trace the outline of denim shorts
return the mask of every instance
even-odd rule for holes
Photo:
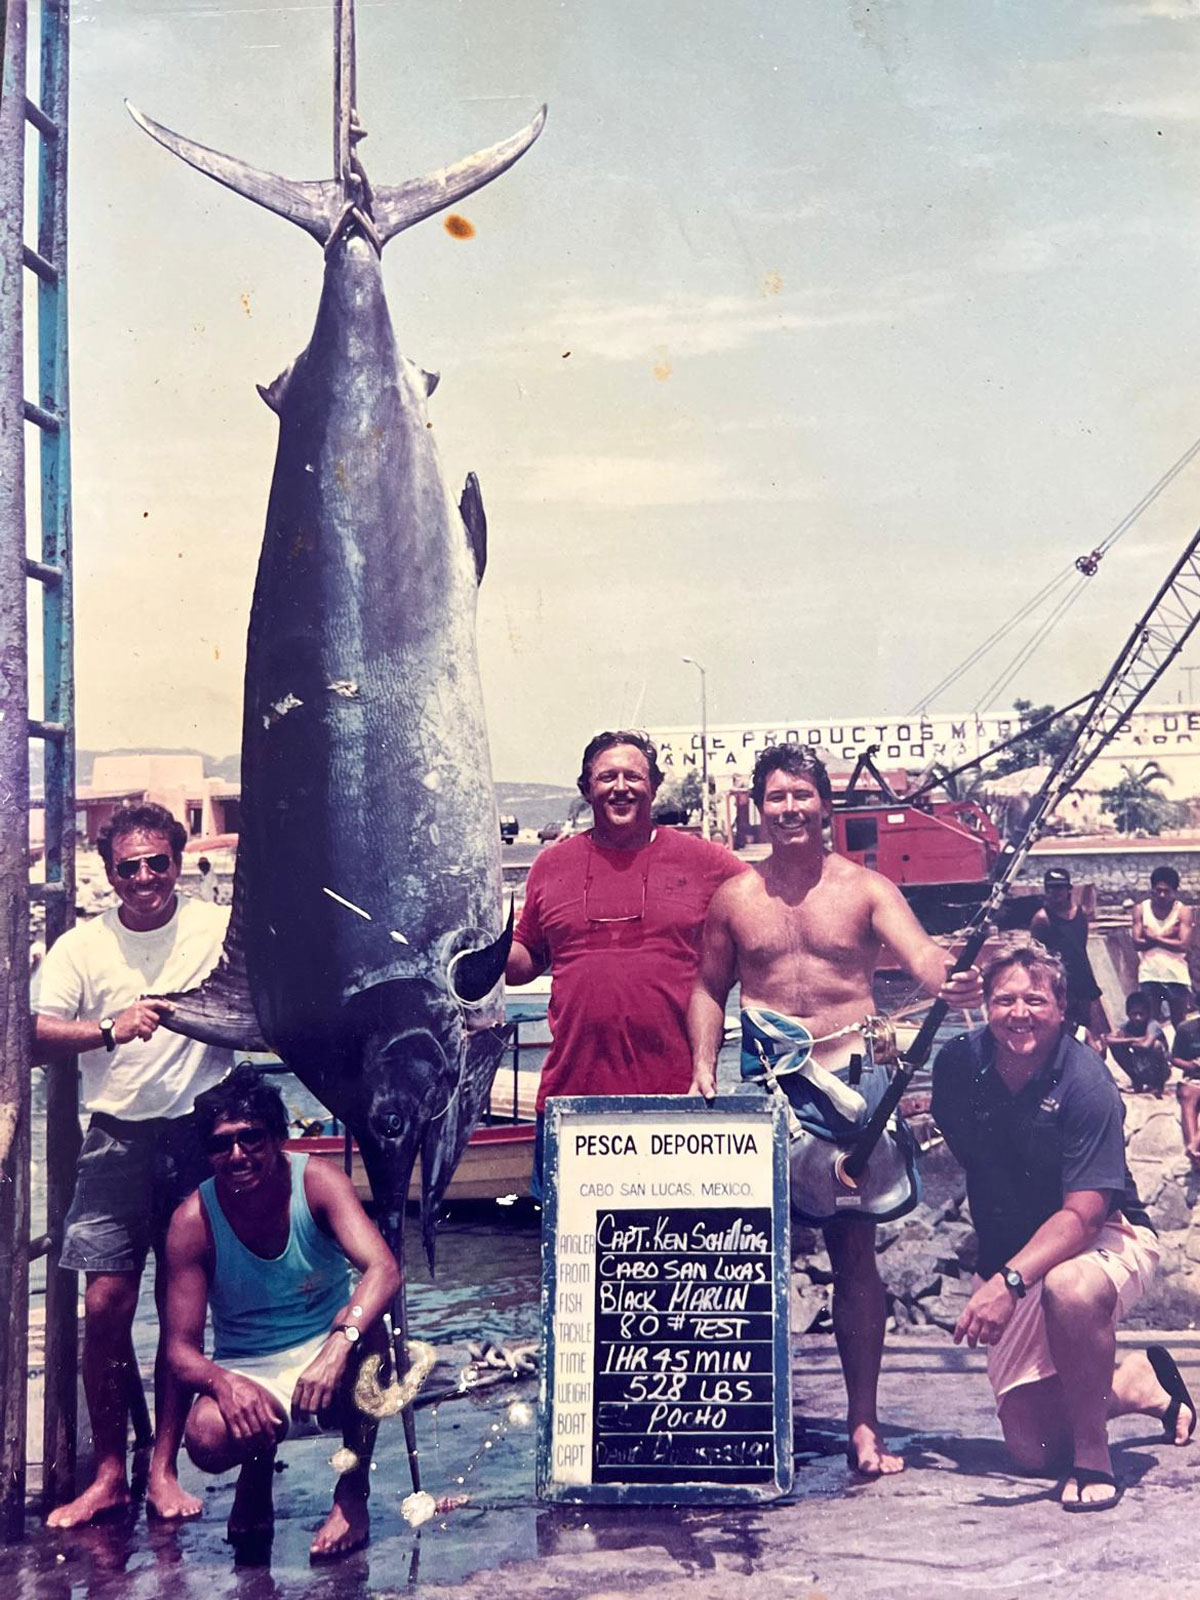
[[[174,1208],[210,1174],[209,1162],[197,1138],[194,1116],[129,1122],[99,1112],[92,1116],[78,1159],[75,1190],[65,1223],[59,1265],[64,1269],[94,1273],[141,1273],[149,1250],[161,1246]]]

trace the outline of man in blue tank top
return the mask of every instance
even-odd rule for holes
[[[228,1527],[229,1542],[267,1541],[273,1526],[272,1488],[275,1452],[283,1437],[340,1427],[354,1464],[338,1478],[332,1510],[310,1547],[313,1561],[339,1557],[367,1543],[369,1471],[377,1424],[354,1405],[352,1389],[362,1355],[387,1348],[382,1318],[402,1284],[398,1267],[383,1239],[360,1205],[350,1180],[334,1164],[284,1152],[288,1121],[281,1096],[245,1063],[223,1083],[196,1098],[196,1122],[214,1174],[175,1211],[167,1238],[166,1356],[176,1379],[196,1394],[183,1439],[191,1459],[205,1472],[240,1471]],[[204,1354],[205,1315],[212,1310],[214,1356]],[[352,1293],[350,1265],[361,1275]]]

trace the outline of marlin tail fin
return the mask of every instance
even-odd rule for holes
[[[342,181],[334,180],[292,180],[261,170],[178,134],[144,115],[127,100],[125,105],[135,122],[149,135],[185,162],[241,195],[303,228],[325,246],[337,231],[351,204]],[[356,204],[371,217],[380,249],[391,237],[464,198],[507,170],[536,141],[545,123],[546,109],[543,105],[532,122],[514,136],[460,162],[396,186],[367,190]]]

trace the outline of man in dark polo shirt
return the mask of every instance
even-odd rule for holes
[[[1065,1475],[1059,1501],[1066,1511],[1098,1511],[1114,1507],[1123,1491],[1113,1477],[1106,1432],[1109,1419],[1136,1412],[1162,1419],[1166,1438],[1184,1445],[1195,1428],[1195,1411],[1172,1358],[1161,1345],[1131,1355],[1115,1369],[1115,1323],[1143,1293],[1158,1259],[1157,1244],[1125,1163],[1122,1100],[1096,1053],[1072,1039],[1065,1025],[1066,983],[1061,964],[1041,947],[1024,945],[1001,956],[983,973],[988,1025],[949,1042],[934,1061],[933,1115],[964,1170],[980,1251],[974,1292],[955,1330],[955,1341],[988,1346],[988,1368],[1006,1444],[1023,1470]]]

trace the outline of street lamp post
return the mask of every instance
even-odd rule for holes
[[[707,718],[706,669],[694,658],[688,655],[683,655],[683,662],[695,666],[700,674],[701,694],[701,739],[702,795],[701,828],[703,839],[709,839],[711,830],[707,740]]]

